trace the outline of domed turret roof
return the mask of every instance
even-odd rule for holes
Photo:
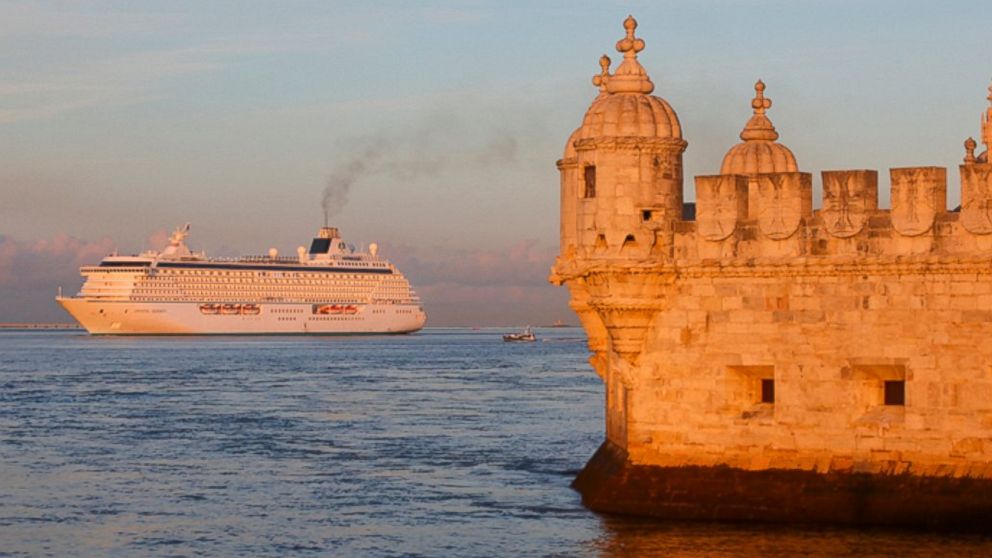
[[[655,87],[637,58],[637,53],[644,49],[645,42],[633,35],[638,23],[630,15],[623,23],[627,35],[616,44],[617,51],[623,53],[624,59],[614,74],[609,73],[610,59],[605,54],[600,58],[601,73],[593,78],[593,83],[600,87],[600,94],[593,102],[586,113],[581,126],[569,139],[565,149],[565,158],[575,156],[574,142],[589,138],[610,137],[632,137],[682,140],[681,126],[674,110],[666,101],[650,94]]]
[[[720,174],[751,174],[781,172],[796,172],[798,168],[795,157],[787,147],[777,142],[779,135],[765,113],[772,105],[771,100],[763,96],[765,85],[760,79],[755,85],[756,96],[752,101],[753,115],[739,135],[743,142],[732,147],[723,158]]]

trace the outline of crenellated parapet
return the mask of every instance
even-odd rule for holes
[[[939,167],[894,168],[890,170],[890,208],[879,208],[878,172],[871,170],[822,171],[823,192],[819,210],[812,207],[812,175],[805,173],[767,173],[754,176],[726,175],[696,177],[696,221],[679,223],[676,238],[676,265],[692,264],[696,260],[703,261],[744,259],[751,260],[793,258],[844,258],[927,257],[979,255],[992,247],[983,237],[992,233],[992,175],[987,164],[961,165],[961,208],[956,210],[947,210],[947,170]],[[753,209],[756,218],[748,218],[748,206]],[[746,187],[749,182],[757,183],[751,191]]]

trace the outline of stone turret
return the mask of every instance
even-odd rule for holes
[[[567,140],[563,158],[557,164],[561,174],[561,255],[556,266],[557,272],[567,274],[578,267],[663,260],[671,257],[674,226],[681,218],[683,202],[683,170],[682,155],[687,145],[676,113],[665,99],[651,95],[655,87],[636,55],[646,47],[644,41],[635,36],[637,21],[629,16],[623,23],[626,36],[617,42],[616,50],[624,56],[615,73],[610,73],[610,59],[604,54],[600,60],[601,72],[592,79],[601,91],[586,112],[582,124]],[[599,286],[572,284],[572,305],[589,333],[594,367],[604,372],[607,344],[622,358],[629,359],[638,352],[656,303],[640,296],[640,286],[633,282],[615,283],[605,273]],[[617,305],[624,307],[626,317],[623,324],[613,322]],[[595,294],[609,292],[609,301]]]
[[[655,87],[637,58],[637,53],[644,49],[644,41],[635,37],[636,21],[630,16],[624,23],[626,35],[615,47],[625,56],[614,74],[609,73],[610,59],[604,55],[601,59],[602,72],[592,79],[600,88],[600,94],[588,108],[581,126],[568,138],[563,159],[557,163],[561,174],[563,199],[561,253],[588,260],[643,259],[652,253],[663,255],[671,246],[671,224],[681,218],[683,193],[682,154],[686,148],[677,114],[666,101],[650,94]]]
[[[779,135],[765,112],[772,106],[772,100],[764,96],[765,84],[759,79],[754,86],[756,95],[752,101],[753,116],[749,120],[740,134],[742,142],[732,147],[723,158],[720,174],[755,175],[762,173],[789,172],[797,172],[798,168],[795,156],[787,147],[777,142]]]
[[[747,176],[750,205],[747,213],[749,218],[757,218],[755,201],[758,195],[758,174],[799,172],[795,156],[789,148],[778,142],[779,135],[765,112],[772,106],[772,100],[764,96],[765,84],[759,79],[754,86],[755,96],[751,103],[753,114],[740,134],[742,142],[732,147],[723,158],[720,175],[736,175]]]
[[[780,143],[766,112],[771,105],[759,80],[742,141],[727,153],[719,175],[696,177],[696,219],[682,219],[682,156],[686,145],[677,117],[666,102],[650,95],[654,87],[635,55],[644,47],[628,17],[625,38],[617,44],[625,59],[613,75],[605,56],[594,82],[601,90],[567,144],[561,161],[562,243],[550,280],[570,288],[571,302],[588,334],[593,366],[606,385],[606,440],[575,482],[586,504],[596,510],[677,518],[916,525],[985,529],[992,514],[992,303],[992,169],[987,152],[975,157],[976,141],[968,142],[960,171],[962,208],[947,211],[947,169],[933,165],[890,169],[891,208],[880,207],[877,170],[823,170],[822,209],[813,209],[812,175],[799,171],[791,151]],[[982,144],[992,146],[992,106],[982,116]]]

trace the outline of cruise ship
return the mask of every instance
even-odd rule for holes
[[[267,255],[236,258],[209,258],[202,252],[192,252],[186,245],[189,224],[172,232],[167,248],[134,256],[109,255],[97,265],[80,267],[85,281],[76,297],[57,296],[57,302],[91,334],[107,335],[296,334],[376,334],[417,332],[427,321],[421,302],[402,272],[379,255],[376,244],[371,244],[367,252],[357,251],[343,241],[335,227],[322,227],[308,250],[301,246],[294,257],[281,257],[274,248]]]

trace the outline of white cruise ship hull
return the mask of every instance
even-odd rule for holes
[[[426,321],[426,315],[418,305],[390,304],[365,304],[353,305],[342,313],[330,308],[330,313],[317,313],[313,304],[295,303],[266,303],[255,305],[250,312],[233,306],[229,308],[204,309],[202,304],[191,302],[149,302],[93,300],[75,297],[59,297],[57,302],[78,321],[89,333],[99,335],[233,335],[294,334],[300,335],[389,334],[409,333],[421,329]]]

